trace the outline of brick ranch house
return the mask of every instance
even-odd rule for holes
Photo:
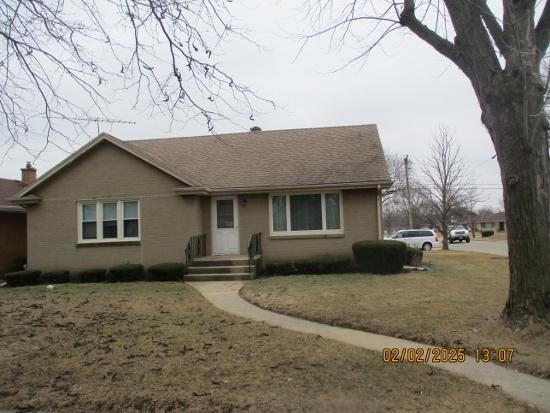
[[[27,245],[26,212],[24,208],[11,203],[8,199],[15,195],[28,185],[32,183],[36,180],[36,169],[28,162],[26,167],[21,169],[21,180],[6,179],[0,178],[0,276],[7,272],[22,269],[25,260]]]
[[[504,210],[499,212],[491,213],[485,213],[478,216],[474,221],[475,230],[480,231],[487,229],[494,230],[494,231],[503,232],[507,230],[507,227],[505,214]]]
[[[252,128],[251,132],[193,137],[124,141],[103,133],[17,194],[12,200],[27,209],[28,231],[28,264],[31,269],[49,270],[62,269],[73,271],[98,267],[106,267],[127,262],[148,265],[165,262],[199,261],[199,255],[218,261],[218,268],[229,259],[235,265],[262,256],[264,261],[309,257],[321,255],[351,255],[353,242],[368,239],[382,239],[380,191],[391,183],[376,125],[270,131]]]

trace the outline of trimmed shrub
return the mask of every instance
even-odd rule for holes
[[[494,235],[494,230],[482,230],[481,233],[482,237],[489,237]]]
[[[422,262],[423,257],[423,253],[422,250],[417,249],[409,247],[407,247],[407,254],[406,265],[416,267],[420,266]]]
[[[116,266],[109,269],[108,280],[112,282],[121,282],[138,281],[143,279],[143,275],[144,269],[143,265],[139,264],[132,264],[129,263]]]
[[[42,273],[41,278],[42,281],[49,284],[53,284],[66,283],[70,281],[70,275],[69,271],[63,270],[56,270],[58,271],[53,271]]]
[[[280,276],[293,275],[297,273],[296,269],[292,261],[275,261],[266,263],[265,270],[266,275],[275,275]]]
[[[18,271],[4,274],[5,281],[8,285],[13,287],[17,286],[34,285],[39,284],[40,280],[41,271],[35,270],[27,270],[23,271]]]
[[[88,269],[86,270],[80,271],[78,274],[78,280],[83,283],[94,283],[101,282],[105,280],[106,269]]]
[[[179,281],[183,279],[186,267],[184,263],[163,263],[149,267],[148,271],[149,275],[148,279],[152,281]]]
[[[341,256],[321,256],[293,261],[276,261],[267,263],[265,269],[265,274],[272,275],[282,276],[300,274],[330,274],[351,272],[353,269],[353,263],[351,257]]]
[[[294,265],[298,274],[330,274],[350,272],[352,271],[352,261],[350,257],[342,256],[321,256],[312,258],[299,260],[295,261]]]
[[[398,241],[383,240],[385,241],[362,241],[354,243],[352,247],[355,261],[362,272],[378,274],[395,274],[400,272],[407,259],[407,247],[405,243]]]
[[[25,270],[25,268],[27,264],[27,257],[22,256],[24,257],[19,257],[15,258],[12,262],[13,271],[20,271]]]

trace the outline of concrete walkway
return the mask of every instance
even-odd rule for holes
[[[287,316],[261,309],[249,303],[240,297],[238,293],[244,282],[240,281],[222,282],[192,282],[188,284],[195,288],[209,301],[215,306],[224,311],[231,314],[291,330],[304,333],[319,335],[323,337],[370,350],[381,352],[385,348],[397,348],[416,347],[428,348],[429,346],[406,340],[350,329],[331,326]],[[434,367],[443,369],[455,374],[462,375],[476,382],[489,386],[493,385],[498,386],[506,393],[517,399],[531,404],[550,412],[550,380],[541,379],[490,363],[477,363],[472,357],[466,357],[465,363],[428,363]]]

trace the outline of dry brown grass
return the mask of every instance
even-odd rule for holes
[[[470,353],[477,347],[513,347],[517,349],[512,366],[528,372],[546,377],[550,377],[550,326],[534,324],[522,330],[515,331],[506,327],[499,317],[507,297],[508,281],[508,269],[507,258],[483,254],[438,251],[425,254],[425,264],[432,268],[433,272],[413,272],[390,276],[361,274],[281,277],[264,278],[247,283],[240,294],[252,303],[274,311],[321,322],[364,330],[441,346],[465,347]]]
[[[494,235],[489,237],[481,237],[481,232],[477,233],[475,238],[471,238],[476,241],[502,241],[507,240],[507,232],[495,231]]]
[[[0,289],[0,408],[35,409],[60,412],[132,412],[163,411],[220,412],[248,411],[255,412],[286,411],[403,411],[517,412],[534,410],[507,397],[500,392],[423,365],[384,365],[378,354],[309,335],[295,333],[234,317],[217,310],[192,289],[180,283],[134,283],[122,284],[61,285],[51,292],[42,287]]]

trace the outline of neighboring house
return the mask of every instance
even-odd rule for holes
[[[251,132],[195,137],[123,141],[103,133],[52,169],[13,198],[15,203],[26,207],[29,231],[28,262],[30,268],[45,270],[64,269],[73,271],[93,267],[104,267],[127,262],[149,265],[164,262],[182,262],[191,237],[206,234],[206,255],[246,255],[253,234],[260,234],[264,261],[290,259],[326,254],[352,255],[352,243],[361,240],[382,238],[380,199],[380,190],[391,184],[376,125],[358,126],[271,131],[252,128]]]
[[[479,215],[474,222],[475,230],[480,231],[487,229],[491,229],[497,231],[502,232],[507,230],[506,220],[504,211],[493,213],[484,213]]]
[[[22,169],[22,181],[16,180],[0,178],[0,276],[7,272],[20,269],[24,263],[26,254],[27,242],[26,216],[25,209],[10,202],[8,199],[36,180],[36,169],[32,167],[30,163],[27,163],[26,167]]]

